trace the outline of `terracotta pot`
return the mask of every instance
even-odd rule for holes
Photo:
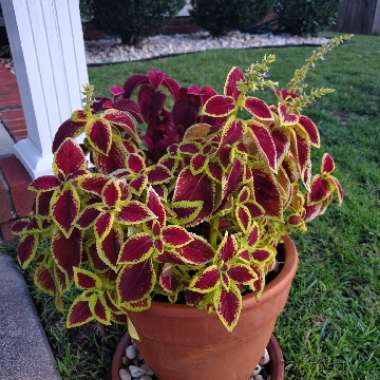
[[[276,338],[272,335],[268,344],[267,348],[270,358],[269,370],[270,380],[284,380],[284,360],[281,348]],[[125,365],[122,364],[122,360],[125,355],[125,350],[128,345],[131,344],[131,340],[128,334],[126,332],[119,342],[114,354],[113,358],[112,367],[112,380],[121,380],[119,375],[119,371],[122,367],[126,367],[130,364],[130,360],[127,359],[127,364]]]
[[[215,314],[203,311],[183,305],[175,305],[167,303],[154,302],[149,310],[141,313],[128,313],[140,337],[140,341],[136,343],[147,364],[152,368],[160,380],[212,380],[216,379],[239,380],[247,380],[251,371],[258,362],[268,343],[272,334],[276,320],[286,304],[290,288],[298,266],[298,256],[294,242],[287,236],[284,240],[285,250],[285,263],[280,273],[266,287],[259,301],[249,294],[243,297],[243,309],[238,324],[232,333],[227,332]]]

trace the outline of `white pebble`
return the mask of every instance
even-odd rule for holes
[[[129,345],[126,349],[126,357],[131,360],[135,359],[137,355],[137,350],[136,346],[132,345]]]
[[[270,359],[270,358],[269,354],[267,350],[265,350],[264,354],[261,359],[259,363],[262,367],[263,366],[269,363]]]
[[[144,369],[145,373],[150,376],[153,376],[154,374],[153,370],[148,366],[148,365],[144,364],[140,367],[143,369]]]
[[[131,365],[127,368],[129,368],[129,371],[133,378],[139,378],[144,375],[145,375],[145,370],[139,367],[134,365]]]
[[[139,378],[141,379],[138,380],[152,380],[152,377],[147,375],[145,375]]]
[[[254,380],[264,380],[264,377],[261,375],[256,375],[254,378]]]
[[[130,380],[132,379],[130,374],[129,373],[126,369],[123,368],[119,370],[119,376],[121,380]]]
[[[252,377],[253,376],[259,375],[262,369],[260,365],[258,365],[253,369],[252,373]]]

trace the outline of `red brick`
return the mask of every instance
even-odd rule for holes
[[[12,206],[10,203],[10,196],[2,183],[0,178],[0,223],[2,223],[8,221],[13,218],[12,217]]]
[[[28,215],[32,208],[35,196],[33,192],[29,191],[27,188],[31,180],[28,174],[22,165],[15,156],[12,156],[0,159],[0,167],[8,184],[12,197],[13,204],[15,208],[16,212],[18,216],[24,216]]]
[[[10,221],[8,221],[0,224],[1,237],[4,241],[9,242],[15,239],[15,236],[12,234],[11,229],[12,224],[16,221],[14,220]]]

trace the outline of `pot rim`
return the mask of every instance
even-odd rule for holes
[[[258,308],[264,303],[266,303],[281,291],[284,284],[289,284],[295,275],[298,267],[299,260],[296,247],[294,241],[288,236],[284,236],[283,241],[285,248],[285,262],[283,267],[279,274],[265,287],[264,291],[259,300],[250,294],[243,296],[243,301],[244,309]],[[213,313],[210,314],[202,310],[187,305],[166,303],[166,302],[153,301],[149,312],[155,315],[164,315],[167,317],[173,316],[173,318],[196,318],[201,316],[203,318],[213,318]]]

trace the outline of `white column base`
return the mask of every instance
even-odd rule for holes
[[[52,169],[53,153],[41,156],[41,154],[30,139],[26,138],[17,142],[14,146],[14,152],[16,156],[21,162],[31,177],[34,179],[39,176],[52,174]]]

